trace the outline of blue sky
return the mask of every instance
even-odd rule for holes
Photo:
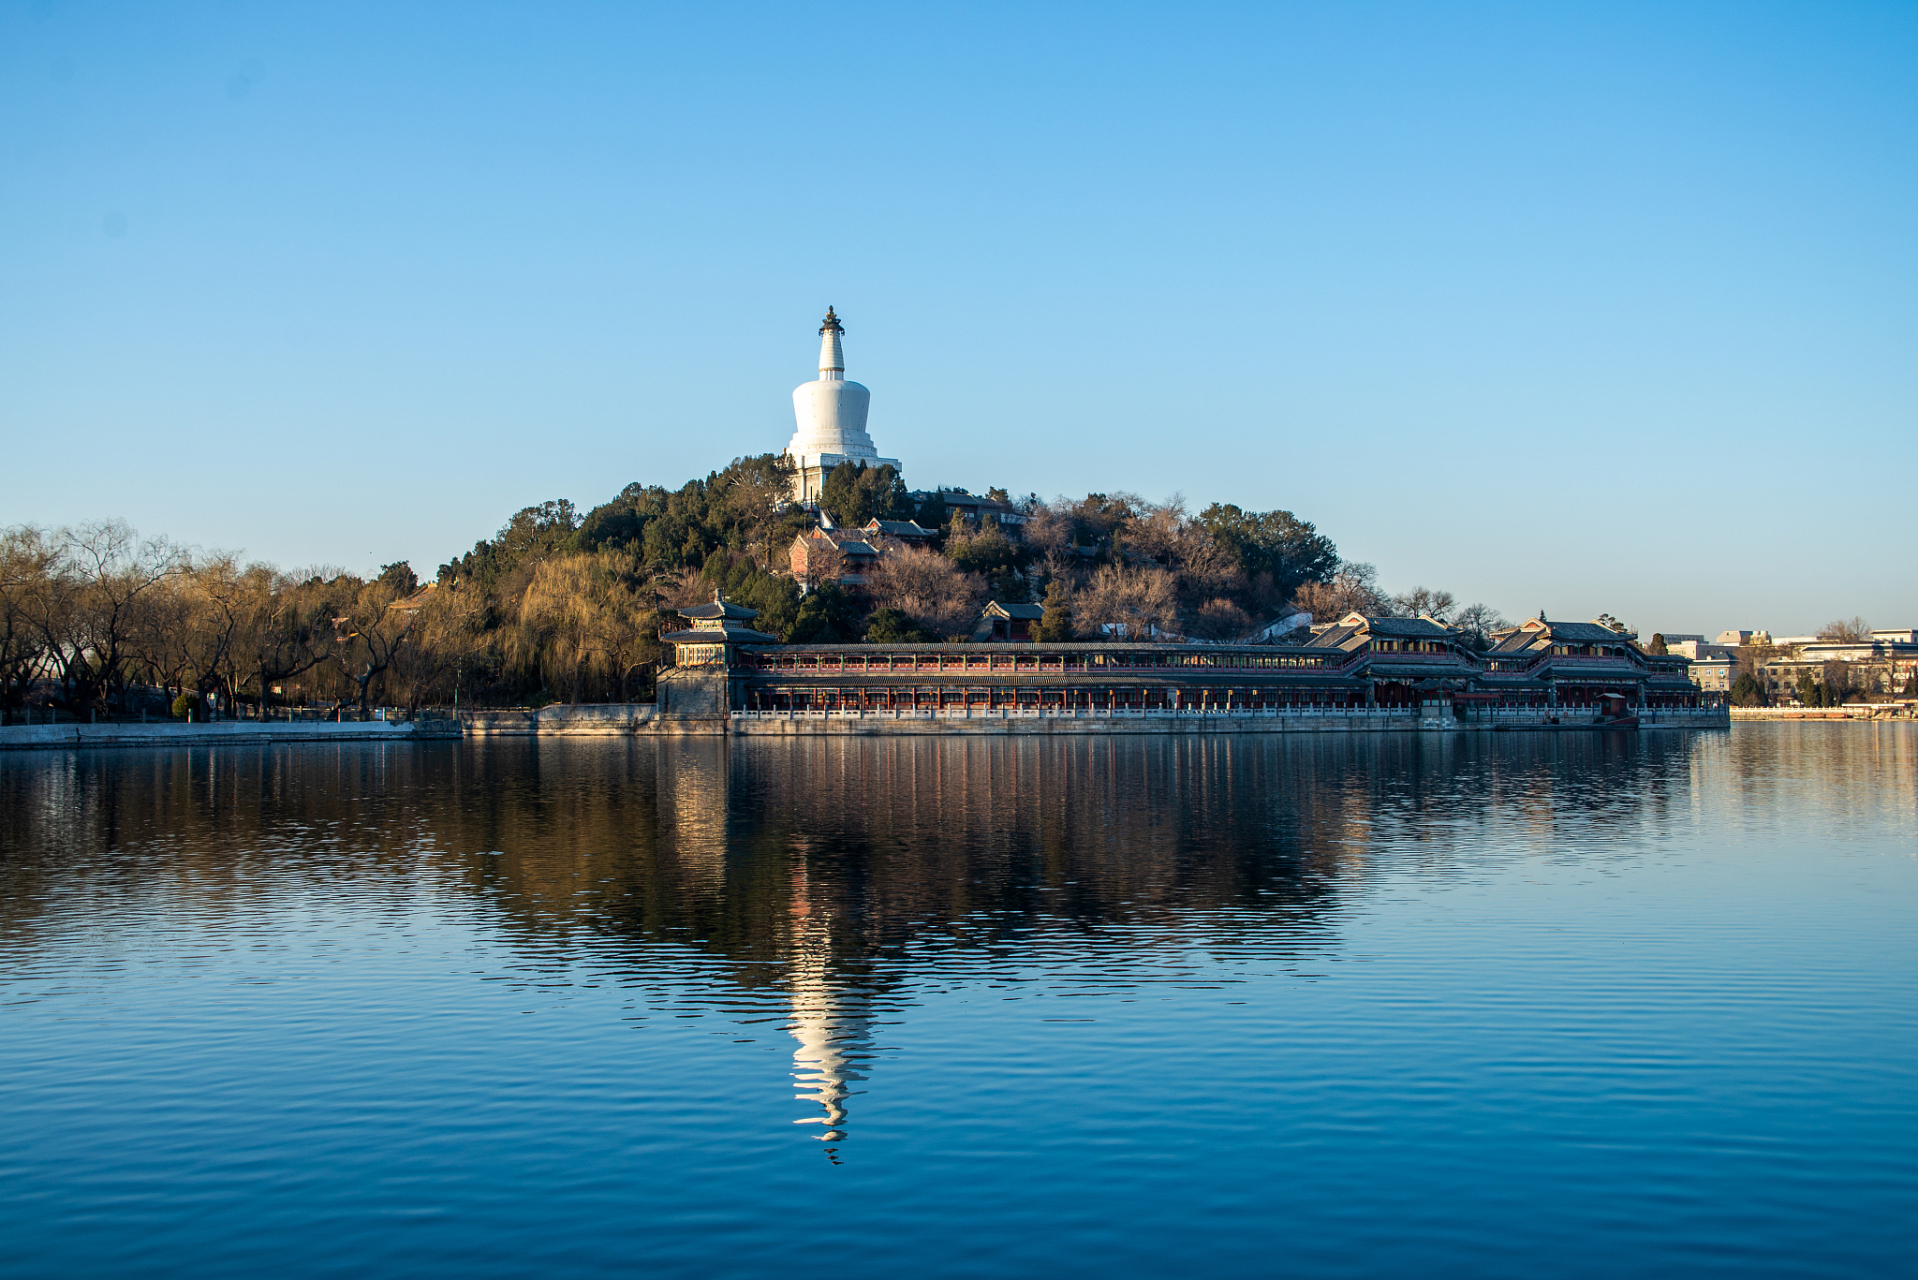
[[[123,516],[147,531],[289,564],[437,566],[536,500],[602,501],[633,479],[672,485],[790,438],[790,388],[812,374],[819,314],[832,302],[846,319],[849,375],[873,388],[872,432],[912,481],[1069,494],[1118,489],[1295,510],[1398,590],[1422,582],[1519,614],[1615,614],[1648,630],[1807,629],[1840,614],[1918,626],[1909,508],[1918,450],[1918,5],[642,5],[70,4],[37,0],[0,12],[0,524]]]

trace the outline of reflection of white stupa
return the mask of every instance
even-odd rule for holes
[[[804,383],[792,392],[797,430],[786,450],[797,468],[794,483],[794,499],[806,504],[817,500],[829,471],[844,462],[899,466],[898,459],[880,458],[866,427],[871,392],[861,384],[845,380],[841,322],[830,307],[820,330],[822,340],[817,380]]]
[[[794,876],[794,895],[789,908],[792,928],[789,970],[791,1013],[787,1028],[799,1044],[794,1053],[794,1078],[798,1099],[816,1104],[824,1114],[805,1117],[794,1123],[825,1125],[820,1140],[832,1144],[843,1140],[850,1085],[865,1079],[854,1063],[869,1052],[864,1046],[871,1029],[871,1014],[864,1002],[835,982],[831,962],[831,929],[829,916],[813,910],[803,863]]]

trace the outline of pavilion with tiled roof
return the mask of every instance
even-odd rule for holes
[[[689,629],[661,634],[661,640],[675,645],[677,666],[730,665],[733,660],[735,646],[777,644],[777,637],[751,628],[748,623],[759,616],[756,610],[724,600],[723,592],[716,589],[711,602],[680,610],[678,614],[692,623]]]

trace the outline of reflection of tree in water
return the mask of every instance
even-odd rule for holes
[[[793,1072],[830,1144],[844,1135],[849,1096],[871,1054],[875,1011],[909,983],[1005,974],[1036,953],[1113,983],[1152,981],[1168,954],[1250,947],[1280,963],[1303,963],[1337,944],[1341,891],[1385,855],[1453,874],[1466,847],[1496,834],[1534,843],[1564,832],[1656,819],[1689,781],[1689,735],[1333,735],[605,741],[76,754],[0,761],[0,827],[7,879],[0,912],[7,938],[25,938],[40,893],[249,895],[292,877],[436,877],[449,892],[480,899],[533,951],[614,962],[641,976],[676,969],[670,955],[705,954],[753,1006],[775,1000],[796,1043]],[[121,874],[128,855],[171,849],[165,876]]]
[[[1075,964],[1108,986],[1157,980],[1170,953],[1255,948],[1266,958],[1303,963],[1336,944],[1340,886],[1364,875],[1379,846],[1432,855],[1436,872],[1457,848],[1458,827],[1505,805],[1516,822],[1563,820],[1568,801],[1583,821],[1606,823],[1659,800],[1646,753],[1626,738],[1616,743],[1329,735],[1311,738],[1164,738],[692,740],[631,751],[616,782],[605,775],[606,750],[586,744],[540,751],[562,794],[587,785],[602,798],[624,793],[631,824],[609,830],[597,806],[541,807],[537,830],[497,812],[501,824],[453,843],[512,851],[493,867],[495,899],[512,914],[546,931],[564,917],[608,940],[682,943],[719,959],[741,990],[782,998],[797,1046],[794,1072],[829,1140],[844,1136],[847,1100],[873,1052],[874,1009],[911,982],[1004,973],[1042,949],[1051,968]],[[591,849],[598,879],[583,888],[577,863]]]

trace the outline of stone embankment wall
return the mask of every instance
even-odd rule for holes
[[[757,737],[934,735],[955,736],[1038,736],[1090,734],[1167,735],[1184,734],[1462,731],[1469,732],[1546,727],[1546,713],[1501,717],[1495,722],[1460,722],[1448,716],[1427,719],[1409,711],[1372,709],[1293,714],[1266,712],[1028,712],[993,710],[933,712],[759,712],[703,717],[661,716],[654,704],[610,704],[462,713],[456,718],[360,723],[302,722],[222,722],[195,724],[67,724],[0,727],[0,749],[330,742],[403,741],[524,737],[546,738],[733,735]],[[1723,709],[1657,712],[1643,727],[1716,728],[1729,724]]]
[[[464,712],[458,718],[467,737],[625,736],[656,731],[660,723],[656,705],[649,703],[637,704],[565,705],[536,709]]]
[[[411,741],[431,738],[452,739],[459,737],[459,724],[450,718],[402,722],[367,722],[363,723],[218,721],[202,723],[49,724],[0,726],[0,749],[69,749],[78,747],[179,746],[305,742]]]
[[[1907,705],[1859,705],[1833,708],[1734,707],[1730,709],[1730,719],[1738,721],[1808,720],[1877,720],[1914,718],[1914,709]]]

